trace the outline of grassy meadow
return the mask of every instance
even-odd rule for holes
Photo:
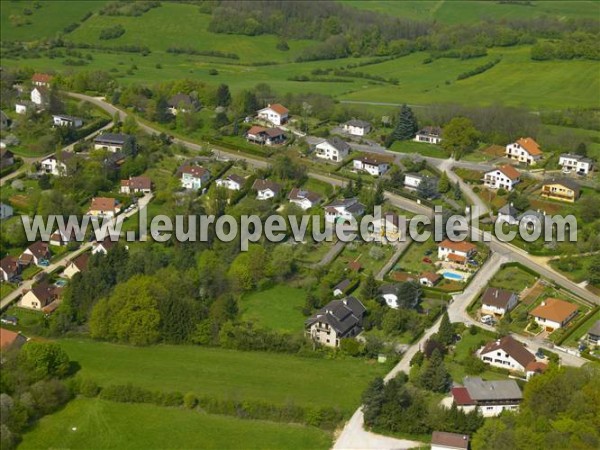
[[[239,303],[243,320],[253,322],[258,326],[283,332],[300,333],[304,330],[304,322],[306,318],[302,313],[302,309],[305,303],[307,293],[302,289],[296,288],[284,285],[279,285],[262,291],[253,292],[245,296]]]
[[[101,386],[131,383],[147,389],[186,392],[191,391],[220,398],[228,398],[261,400],[282,405],[290,402],[303,406],[324,406],[339,407],[348,414],[359,405],[362,391],[374,377],[383,374],[384,368],[362,360],[303,358],[292,355],[256,352],[244,352],[214,348],[164,345],[145,347],[136,347],[79,339],[63,339],[59,342],[71,359],[81,366],[80,376],[92,378]]]
[[[94,399],[79,398],[72,401],[61,411],[41,419],[31,432],[26,433],[19,449],[48,449],[52,448],[87,449],[137,449],[162,448],[243,449],[269,449],[278,448],[301,449],[327,449],[331,444],[330,434],[316,428],[259,421],[249,421],[226,416],[212,415],[176,408],[169,408],[146,404],[126,404]]]

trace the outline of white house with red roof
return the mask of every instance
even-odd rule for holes
[[[280,104],[269,104],[267,107],[262,109],[257,112],[258,118],[265,120],[275,125],[281,125],[287,122],[289,117],[289,110]]]
[[[31,80],[33,85],[35,86],[50,87],[50,84],[53,78],[52,76],[44,73],[34,73]]]
[[[503,166],[486,172],[483,179],[485,186],[491,189],[498,189],[502,188],[508,191],[512,191],[515,186],[520,182],[520,172],[510,165],[505,165]]]
[[[528,165],[534,165],[542,158],[543,154],[538,143],[532,138],[528,137],[518,139],[517,141],[506,146],[506,157]]]
[[[181,186],[186,189],[195,190],[199,190],[209,181],[210,177],[210,172],[206,169],[200,166],[183,166],[180,170],[180,174]]]
[[[438,244],[438,259],[445,261],[450,261],[456,263],[463,264],[477,252],[477,248],[474,244],[464,241],[455,242],[448,239],[446,239]]]

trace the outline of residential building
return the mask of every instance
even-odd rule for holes
[[[27,266],[33,263],[34,264],[40,266],[47,266],[51,255],[49,248],[49,244],[41,241],[37,241],[29,246],[19,257],[19,264],[23,266]]]
[[[406,173],[405,175],[404,182],[404,186],[409,189],[417,189],[420,184],[423,180],[424,176],[414,173]]]
[[[504,222],[510,225],[515,225],[519,223],[518,216],[518,210],[514,207],[512,203],[507,203],[502,207],[498,210],[498,214],[496,220],[498,222]]]
[[[433,287],[440,281],[441,277],[439,274],[431,272],[424,272],[419,275],[419,283],[424,286],[429,287]]]
[[[345,279],[339,283],[335,286],[333,290],[333,294],[335,297],[339,297],[345,295],[349,289],[351,287],[352,283],[349,279]]]
[[[481,310],[482,314],[491,314],[497,317],[502,317],[516,306],[518,302],[518,297],[517,293],[508,290],[497,288],[488,287],[482,296],[481,300],[482,304]]]
[[[139,193],[148,194],[152,192],[152,182],[149,177],[141,176],[135,177],[129,177],[129,179],[121,180],[120,192],[124,194],[134,194]]]
[[[67,127],[80,128],[83,124],[83,119],[77,117],[65,115],[53,115],[53,124],[56,126]]]
[[[252,189],[257,192],[257,200],[267,200],[275,197],[279,194],[281,190],[281,186],[278,184],[269,180],[262,179],[258,179],[253,182]]]
[[[285,142],[286,138],[284,131],[279,128],[274,127],[272,128],[266,128],[259,126],[252,126],[246,134],[246,139],[250,142],[257,143],[263,145],[276,145]]]
[[[593,160],[584,156],[575,154],[570,154],[561,154],[559,158],[559,164],[563,169],[565,171],[574,171],[578,174],[583,175],[587,175],[593,168]]]
[[[542,185],[541,196],[547,198],[555,200],[573,203],[580,197],[580,186],[575,182],[569,179],[554,179],[546,182]]]
[[[464,241],[456,242],[446,239],[438,244],[438,259],[444,261],[449,261],[460,264],[464,264],[477,252],[477,248],[474,244]]]
[[[15,112],[18,114],[23,115],[27,113],[28,109],[33,107],[36,106],[27,101],[20,101],[16,103],[15,104]]]
[[[536,361],[535,356],[525,348],[525,346],[510,336],[506,336],[498,340],[493,341],[485,345],[478,353],[481,360],[493,366],[519,372],[525,373],[527,368],[531,363]]]
[[[40,87],[34,87],[31,92],[30,97],[31,102],[36,106],[40,107],[48,103],[49,95],[48,90],[44,87],[38,86]]]
[[[179,93],[169,98],[167,102],[167,111],[175,116],[180,112],[192,112],[197,111],[200,107],[200,103],[194,98],[187,94]]]
[[[337,137],[332,137],[332,138],[324,140],[315,146],[315,156],[319,158],[330,160],[335,162],[339,162],[343,160],[348,156],[350,149],[350,145]]]
[[[69,234],[64,230],[56,229],[52,234],[49,240],[49,244],[53,246],[66,246],[69,242],[73,242],[82,241],[84,238],[84,230],[81,230],[80,234],[81,239],[77,239],[77,234],[74,229],[71,229]]]
[[[356,218],[364,214],[364,206],[355,198],[348,198],[334,201],[325,207],[325,218],[326,222],[332,223],[340,221],[349,221],[353,218]]]
[[[503,166],[484,173],[484,185],[491,189],[504,189],[508,191],[512,191],[516,184],[520,183],[520,173],[513,167],[509,165],[505,165]]]
[[[62,288],[52,285],[44,281],[25,293],[22,297],[19,303],[19,306],[32,309],[39,309],[48,311],[48,306],[59,298]]]
[[[37,86],[49,88],[51,82],[53,78],[53,76],[43,73],[34,73],[31,80],[32,81],[32,85]]]
[[[48,157],[41,161],[40,166],[40,173],[53,175],[54,176],[64,176],[68,175],[68,170],[67,164],[76,154],[71,152],[63,151],[58,154],[55,154]]]
[[[202,166],[184,166],[179,170],[180,174],[181,186],[186,189],[195,190],[199,190],[209,181],[210,177],[210,172]]]
[[[94,197],[91,202],[90,207],[87,214],[91,216],[113,218],[117,215],[120,210],[117,200],[113,198],[103,197]]]
[[[492,417],[497,416],[505,410],[512,411],[518,410],[519,406],[523,399],[522,393],[518,385],[515,380],[505,380],[485,381],[478,377],[465,377],[463,381],[463,387],[456,387],[452,388],[452,392],[453,400],[457,407],[466,412],[477,410],[485,417]]]
[[[113,153],[122,152],[125,145],[129,142],[133,140],[132,136],[125,134],[106,133],[102,133],[94,138],[94,148],[98,150],[99,149],[105,150]]]
[[[600,321],[599,319],[589,331],[588,330],[587,337],[587,341],[590,346],[600,346]]]
[[[241,190],[244,185],[246,180],[244,177],[235,174],[231,174],[224,178],[216,180],[217,186],[227,188],[225,189],[237,191]]]
[[[70,279],[74,277],[78,273],[80,273],[86,270],[90,257],[90,253],[84,252],[73,259],[69,262],[65,269],[63,273],[64,276]]]
[[[15,161],[13,152],[5,148],[0,148],[0,168],[4,168],[13,165]]]
[[[92,245],[92,249],[91,253],[92,255],[100,253],[106,255],[113,248],[116,243],[111,236],[106,236],[103,240],[99,241],[95,241]]]
[[[535,375],[543,373],[547,370],[548,366],[546,363],[537,361],[533,361],[528,364],[525,369],[526,379],[528,380]]]
[[[394,284],[386,284],[388,285],[381,286],[379,290],[380,297],[386,302],[387,306],[393,309],[398,309],[399,305],[398,304],[398,285]]]
[[[357,158],[353,162],[353,166],[355,170],[364,171],[368,173],[373,176],[380,176],[384,174],[388,171],[390,166],[388,161],[380,159],[374,156],[365,156]]]
[[[20,267],[18,258],[8,255],[0,260],[0,281],[5,282],[9,282],[20,273]]]
[[[293,188],[290,192],[288,196],[288,200],[292,203],[296,204],[304,210],[310,209],[316,205],[321,201],[321,196],[313,192],[299,188]]]
[[[422,142],[434,144],[439,144],[442,140],[442,129],[439,127],[433,126],[425,127],[417,132],[415,137],[413,140],[417,142]]]
[[[356,119],[352,119],[343,124],[342,127],[343,131],[351,135],[358,136],[364,136],[370,132],[371,128],[371,124],[366,121]]]
[[[523,213],[517,217],[518,224],[524,224],[526,228],[530,230],[539,227],[543,227],[545,223],[545,212],[538,210],[528,210]]]
[[[350,296],[343,299],[332,301],[308,319],[305,323],[306,334],[316,342],[329,347],[338,347],[342,338],[349,338],[354,337],[362,331],[362,324],[366,309],[362,303],[354,297]]]
[[[4,328],[0,328],[0,350],[4,351],[10,348],[15,347],[20,347],[27,342],[28,339],[19,332],[15,332]]]
[[[529,314],[545,331],[552,332],[567,325],[570,320],[574,318],[578,311],[577,306],[566,301],[555,298],[547,298],[538,306],[532,310]]]
[[[391,212],[386,212],[380,219],[373,222],[373,236],[374,240],[384,243],[391,242],[397,242],[400,238],[402,229],[404,229],[406,224],[402,224],[400,216]],[[405,225],[402,228],[401,225]]]
[[[529,138],[519,138],[517,141],[506,146],[506,157],[527,165],[535,165],[543,157],[543,153],[538,144],[534,139],[527,137]]]
[[[281,125],[287,122],[289,118],[289,110],[280,104],[269,104],[267,107],[262,109],[257,112],[259,118],[267,121],[275,125]]]
[[[431,450],[468,450],[470,441],[468,435],[459,434],[446,432],[435,431],[432,433],[431,444]]]
[[[12,217],[14,213],[14,209],[9,205],[4,203],[0,203],[0,220],[3,220]]]

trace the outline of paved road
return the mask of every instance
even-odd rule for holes
[[[319,262],[313,265],[313,267],[320,267],[325,266],[332,262],[343,250],[347,242],[339,241],[334,244],[334,245],[324,256]]]
[[[412,242],[412,238],[411,240],[409,235],[406,239],[407,240],[399,242],[395,244],[395,249],[394,253],[378,273],[375,278],[380,281],[382,281],[387,273],[391,270],[396,263],[400,257]]]
[[[64,265],[69,261],[75,257],[91,248],[93,242],[88,242],[83,244],[78,250],[67,254],[62,257],[43,269],[40,273],[50,273],[58,268],[59,266]],[[15,290],[0,300],[0,310],[4,310],[8,305],[17,300],[24,291],[32,288],[35,280],[32,279],[26,280]],[[129,212],[118,215],[115,220],[119,223],[122,223],[124,219],[138,213],[138,207]],[[139,208],[145,207],[153,197],[153,194],[146,194],[144,197],[140,198],[138,202]],[[106,232],[112,221],[111,222],[105,223],[101,230]]]

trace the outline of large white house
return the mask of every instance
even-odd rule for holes
[[[314,206],[320,202],[321,198],[319,195],[313,192],[299,188],[293,188],[290,192],[288,196],[289,201],[297,205],[304,210],[306,210]]]
[[[329,347],[338,347],[342,338],[352,338],[359,334],[362,330],[362,322],[366,309],[362,303],[354,297],[350,296],[340,300],[333,300],[311,317],[305,323],[305,333],[316,342]]]
[[[481,310],[482,314],[493,314],[494,316],[501,317],[514,308],[518,302],[518,296],[515,292],[503,289],[488,287],[482,296],[481,300],[482,304]]]
[[[561,154],[559,158],[559,165],[566,171],[574,171],[579,174],[586,175],[592,170],[593,166],[593,160],[589,158],[580,155],[574,154]]]
[[[326,222],[333,223],[340,220],[345,221],[349,221],[353,218],[356,218],[364,213],[364,206],[359,202],[357,198],[347,198],[340,200],[336,200],[325,207],[325,218]]]
[[[485,417],[492,417],[500,415],[504,410],[511,411],[517,411],[523,398],[522,392],[515,380],[505,380],[485,381],[478,377],[465,377],[463,381],[463,387],[455,387],[451,389],[454,404],[460,409],[466,412],[477,410]]]
[[[386,173],[389,169],[389,162],[378,159],[373,156],[365,156],[357,158],[353,162],[353,168],[359,171],[364,171],[368,173],[373,176],[380,176]]]
[[[538,144],[534,139],[527,137],[529,138],[519,138],[517,141],[506,146],[506,157],[528,165],[535,165],[542,157],[543,153]]]
[[[71,152],[62,151],[58,157],[56,154],[48,157],[41,161],[40,166],[40,173],[50,174],[56,176],[67,176],[67,162],[76,155]]]
[[[325,140],[324,140],[315,146],[315,155],[320,158],[329,160],[337,162],[341,161],[348,156],[350,149],[350,145],[337,137],[335,137]]]
[[[180,170],[180,176],[181,186],[186,189],[193,190],[199,190],[209,181],[210,177],[210,172],[203,167],[199,166],[183,166]]]
[[[477,248],[474,244],[464,241],[456,242],[446,239],[438,244],[438,259],[444,261],[449,261],[460,264],[465,264],[469,258],[471,258],[476,252]]]
[[[509,165],[505,165],[503,166],[485,173],[484,178],[484,182],[485,186],[491,189],[499,189],[501,188],[510,191],[520,182],[520,173],[513,167]]]
[[[493,341],[489,343],[479,350],[479,358],[483,361],[493,366],[506,369],[525,373],[530,364],[536,362],[535,356],[525,348],[525,346],[510,336],[506,336],[501,339]]]
[[[65,115],[59,115],[55,114],[53,117],[53,124],[56,126],[67,127],[80,128],[83,124],[83,119],[77,117]]]
[[[418,174],[412,173],[406,173],[404,179],[404,186],[410,189],[416,189],[420,185],[424,178],[423,176]]]
[[[351,135],[358,136],[364,136],[370,132],[371,127],[370,123],[365,121],[356,119],[352,119],[343,124],[342,127],[343,131]]]
[[[30,95],[31,102],[37,106],[41,106],[45,105],[48,101],[48,91],[45,87],[39,86],[33,88]]]
[[[288,121],[289,115],[289,110],[280,104],[269,104],[267,107],[262,109],[257,112],[258,118],[265,120],[275,125],[281,125]]]
[[[563,327],[577,314],[578,310],[577,306],[566,301],[555,298],[547,298],[538,306],[528,313],[546,331],[551,332]]]
[[[103,133],[99,135],[94,138],[94,147],[96,150],[101,149],[109,151],[114,153],[122,151],[125,145],[132,137],[126,134]]]
[[[234,190],[236,191],[241,190],[245,182],[245,178],[235,174],[231,174],[226,177],[221,179],[216,180],[217,186],[225,188],[229,190]]]
[[[422,142],[434,144],[439,144],[442,140],[442,129],[439,127],[429,126],[425,127],[417,132],[415,137],[413,140],[417,142]]]

